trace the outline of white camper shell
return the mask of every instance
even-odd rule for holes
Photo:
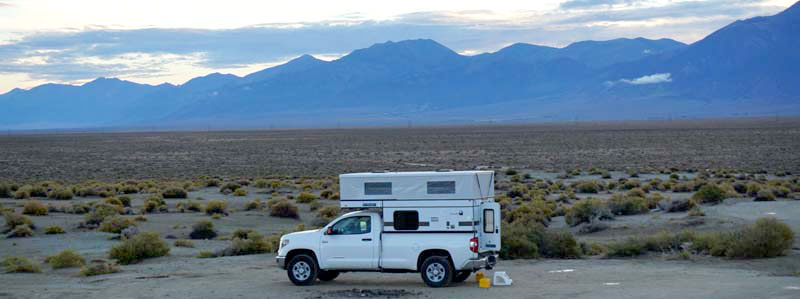
[[[294,233],[282,236],[276,261],[287,273],[292,282],[299,285],[312,284],[315,279],[332,280],[340,273],[354,271],[405,272],[420,272],[424,282],[433,288],[464,280],[477,270],[494,267],[500,248],[500,207],[494,200],[494,171],[432,171],[428,172],[381,172],[340,174],[340,208],[354,211],[340,216],[319,230]]]

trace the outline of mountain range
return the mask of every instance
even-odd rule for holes
[[[0,129],[52,129],[105,127],[122,128],[131,127],[188,128],[309,127],[424,124],[455,124],[493,122],[636,119],[658,119],[686,117],[716,117],[800,114],[800,2],[777,15],[737,21],[690,45],[668,39],[652,40],[643,38],[577,42],[562,48],[517,43],[494,52],[470,56],[461,55],[433,40],[425,39],[380,43],[364,49],[358,49],[334,61],[323,61],[306,54],[283,64],[241,77],[216,73],[193,79],[181,85],[147,85],[111,78],[99,78],[80,86],[47,84],[27,90],[15,89],[0,96]]]

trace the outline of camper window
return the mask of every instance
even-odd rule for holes
[[[427,181],[427,194],[455,194],[455,181]]]
[[[484,228],[483,227],[484,233],[494,233],[494,210],[490,209],[486,209],[482,212],[484,212],[483,218]]]
[[[417,230],[419,227],[419,215],[417,211],[395,211],[393,214],[394,223],[393,224],[395,230]]]
[[[392,182],[365,182],[364,185],[364,195],[392,195]]]

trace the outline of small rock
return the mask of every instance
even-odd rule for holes
[[[130,238],[134,236],[140,232],[136,226],[129,226],[121,231],[121,236],[123,236],[126,238]]]

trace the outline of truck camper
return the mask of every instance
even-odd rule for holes
[[[464,281],[475,271],[494,267],[501,245],[500,206],[494,200],[494,171],[429,171],[425,172],[381,172],[340,174],[340,205],[342,210],[353,210],[335,219],[320,229],[282,235],[276,263],[287,271],[288,277],[295,285],[311,285],[317,280],[330,281],[343,272],[368,271],[391,273],[420,272],[423,282],[432,287],[444,287],[451,283]]]

